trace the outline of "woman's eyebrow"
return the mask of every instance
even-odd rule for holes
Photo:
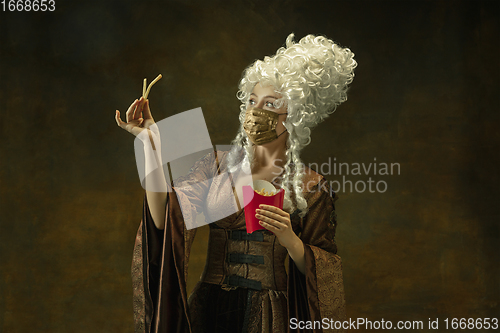
[[[268,95],[263,97],[264,98],[272,98],[277,99],[279,98],[274,96]],[[254,95],[252,96],[258,97],[256,94],[252,93],[251,92],[251,96]]]

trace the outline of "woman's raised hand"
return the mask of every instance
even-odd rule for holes
[[[118,125],[122,128],[133,134],[134,136],[138,136],[144,129],[148,129],[155,123],[150,111],[149,104],[149,100],[145,99],[142,97],[139,99],[134,101],[130,106],[126,114],[126,122],[122,121],[120,115],[120,111],[116,110],[115,119]]]

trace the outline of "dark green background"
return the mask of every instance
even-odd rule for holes
[[[0,332],[133,332],[130,268],[134,239],[140,220],[143,195],[135,165],[132,136],[115,126],[114,109],[125,112],[129,104],[141,95],[143,77],[153,78],[161,72],[164,77],[150,92],[152,113],[157,120],[197,107],[202,107],[213,144],[228,144],[237,133],[239,104],[235,96],[242,70],[254,60],[274,53],[291,31],[298,39],[309,33],[323,34],[352,49],[359,64],[348,101],[312,133],[312,142],[302,154],[306,163],[320,163],[336,158],[336,162],[356,163],[384,162],[401,164],[401,175],[370,177],[388,182],[386,193],[341,192],[337,204],[339,253],[343,260],[348,316],[382,320],[424,320],[426,327],[428,319],[499,317],[499,113],[499,1],[337,1],[56,1],[55,13],[0,13],[0,191]],[[193,258],[195,281],[203,264],[204,241],[199,242]],[[349,176],[350,181],[367,180],[369,176]],[[327,175],[331,181],[342,178],[337,175]]]

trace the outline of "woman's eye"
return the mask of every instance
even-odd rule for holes
[[[256,104],[255,103],[255,102],[252,98],[250,101],[249,99],[249,104],[252,105]]]
[[[272,102],[268,101],[267,103],[266,101],[266,106],[272,108],[274,108],[274,104]]]

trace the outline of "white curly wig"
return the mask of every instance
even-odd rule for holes
[[[253,155],[253,145],[247,137],[243,125],[250,95],[258,82],[263,86],[272,86],[282,97],[274,102],[276,108],[287,105],[288,115],[284,124],[289,134],[286,153],[285,172],[282,177],[282,186],[285,191],[284,210],[292,214],[298,208],[302,217],[307,213],[307,203],[303,196],[303,184],[304,166],[300,158],[300,151],[311,142],[311,129],[333,113],[338,105],[347,100],[347,93],[348,86],[353,80],[354,75],[353,71],[357,64],[351,51],[336,44],[331,40],[321,36],[309,35],[301,39],[298,43],[293,43],[294,33],[286,38],[286,47],[279,48],[275,56],[270,57],[266,56],[263,61],[257,60],[244,71],[239,86],[237,97],[241,101],[240,112],[240,128],[236,138],[232,141],[233,148],[228,161],[230,168],[235,166],[239,155],[240,147],[244,148],[243,163],[248,171]],[[292,190],[295,195],[294,203],[291,198]]]

